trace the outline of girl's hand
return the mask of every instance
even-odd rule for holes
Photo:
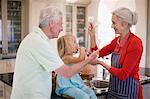
[[[80,47],[78,48],[80,52],[83,51],[81,52],[85,52],[85,48],[84,47]]]
[[[79,47],[78,49],[80,53],[79,58],[82,60],[84,60],[86,56],[85,48],[83,47]]]

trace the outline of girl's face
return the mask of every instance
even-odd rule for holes
[[[78,51],[78,47],[79,47],[74,36],[73,35],[70,39],[70,49],[72,53],[74,53]]]
[[[114,13],[112,16],[112,26],[111,26],[115,31],[116,34],[122,34],[125,29],[122,24],[122,23]]]

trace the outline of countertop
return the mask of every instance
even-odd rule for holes
[[[150,94],[144,94],[146,89],[144,88],[148,88],[149,91],[150,85],[150,78],[149,74],[150,76],[150,72],[146,72],[149,73],[145,75],[147,76],[140,76],[142,87],[143,85],[143,91],[144,97],[150,97],[150,96],[146,96],[148,95]],[[6,84],[12,87],[13,78],[13,74],[15,73],[12,72],[10,73],[6,73],[0,74],[0,80]],[[103,99],[107,99],[105,97],[107,96],[107,92],[105,92],[101,94],[97,94],[98,98]],[[55,94],[52,94],[52,95],[51,99],[66,99],[61,97],[60,97]],[[146,71],[150,71],[150,69],[148,70]],[[147,98],[146,98],[144,99],[149,99]]]

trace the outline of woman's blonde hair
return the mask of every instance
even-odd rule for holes
[[[71,52],[71,47],[70,49],[71,43],[70,41],[73,39],[74,36],[72,35],[66,35],[61,37],[57,40],[57,46],[59,55],[61,58],[66,54],[70,54]]]
[[[136,25],[138,18],[137,14],[129,9],[127,8],[122,7],[120,8],[119,8],[113,11],[112,14],[114,14],[121,20],[119,21],[124,21],[128,23],[129,23],[130,26],[135,25]]]

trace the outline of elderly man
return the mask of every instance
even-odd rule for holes
[[[62,30],[62,14],[59,9],[58,9],[54,7],[48,7],[48,8],[41,10],[39,24],[39,28],[36,28],[33,32],[29,33],[21,43],[18,50],[17,55],[15,69],[14,73],[13,86],[12,90],[11,99],[50,99],[51,95],[51,85],[52,87],[51,78],[51,72],[54,71],[58,74],[63,76],[67,78],[69,78],[80,71],[80,69],[88,64],[96,63],[97,51],[91,54],[87,59],[83,61],[78,63],[71,67],[66,66],[60,58],[58,54],[55,50],[53,45],[51,39],[56,38],[57,38],[59,34]]]

